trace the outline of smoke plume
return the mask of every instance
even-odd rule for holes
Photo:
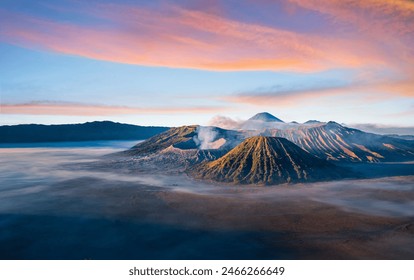
[[[215,131],[213,127],[209,127],[199,126],[197,129],[197,135],[193,137],[194,142],[198,145],[200,149],[216,149],[223,145],[226,141],[224,138],[217,139],[218,135],[217,131]]]

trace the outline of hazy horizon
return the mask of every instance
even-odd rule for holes
[[[414,126],[396,126],[386,125],[367,123],[354,123],[348,124],[342,123],[340,124],[352,128],[358,129],[366,132],[380,134],[385,135],[389,134],[404,135],[414,135]],[[29,125],[27,124],[36,125],[56,125],[77,124],[81,124],[89,122],[113,122],[122,124],[126,124],[142,126],[157,126],[164,127],[168,125],[148,125],[143,122],[120,122],[109,119],[105,119],[99,120],[93,120],[82,122],[56,122],[40,123],[36,123],[29,121],[25,123],[16,123],[0,124],[0,126],[5,125]],[[215,126],[226,129],[235,129],[227,125],[223,125],[224,122],[237,123],[245,122],[246,120],[237,119],[232,119],[228,117],[222,116],[217,115],[204,124],[188,123],[182,125],[194,125]],[[329,122],[327,121],[320,121],[323,122]],[[219,120],[223,118],[223,121]],[[331,121],[336,121],[334,120],[328,120]]]

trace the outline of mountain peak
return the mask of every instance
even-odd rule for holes
[[[339,128],[343,128],[343,126],[338,123],[334,121],[330,121],[326,124],[327,128],[337,128],[337,129]]]
[[[250,118],[249,120],[259,121],[268,122],[282,122],[283,124],[283,121],[278,118],[267,112],[262,112],[260,113],[259,113]]]
[[[315,124],[322,123],[320,121],[316,120],[309,120],[303,123],[306,124]]]

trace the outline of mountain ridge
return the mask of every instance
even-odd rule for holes
[[[335,161],[365,162],[398,161],[405,161],[414,160],[414,142],[407,140],[394,138],[382,135],[364,132],[360,130],[346,127],[339,124],[331,120],[330,122],[317,124],[309,127],[304,126],[299,129],[294,128],[288,129],[273,129],[266,130],[263,134],[268,136],[281,137],[285,138],[321,159],[325,159]]]
[[[77,124],[50,125],[36,124],[5,125],[0,127],[0,143],[29,143],[52,142],[89,141],[100,140],[136,140],[145,139],[168,130],[170,128],[168,127],[142,126],[118,123],[109,121],[96,121]]]

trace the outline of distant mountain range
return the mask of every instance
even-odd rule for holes
[[[170,128],[166,127],[146,127],[116,123],[108,121],[69,125],[21,125],[0,127],[0,143],[51,142],[64,141],[117,140],[132,140],[147,139],[128,150],[111,155],[109,166],[114,168],[117,163],[123,167],[174,173],[186,173],[196,178],[230,183],[257,184],[273,184],[333,180],[358,176],[348,170],[349,165],[355,166],[356,163],[373,164],[379,162],[403,162],[414,161],[414,141],[404,137],[380,135],[346,127],[335,122],[323,122],[312,120],[302,124],[295,122],[286,123],[270,114],[263,111],[244,122],[239,123],[234,129],[224,129],[219,127],[194,125]]]
[[[104,121],[100,122],[89,122],[81,124],[49,125],[30,124],[6,126],[0,126],[0,143],[26,143],[80,141],[109,140],[135,140],[146,139],[169,129],[169,127],[148,127],[117,123],[108,121]]]
[[[368,133],[343,126],[333,121],[329,122],[309,121],[303,124],[295,123],[285,123],[268,113],[259,113],[236,129],[232,130],[211,126],[186,126],[174,128],[154,136],[126,151],[116,154],[122,157],[133,158],[134,164],[139,163],[143,166],[150,165],[161,169],[165,172],[171,171],[186,172],[195,178],[234,183],[259,184],[272,184],[317,181],[352,177],[353,176],[345,167],[340,167],[335,163],[366,163],[414,161],[414,141],[406,140],[399,138]]]

